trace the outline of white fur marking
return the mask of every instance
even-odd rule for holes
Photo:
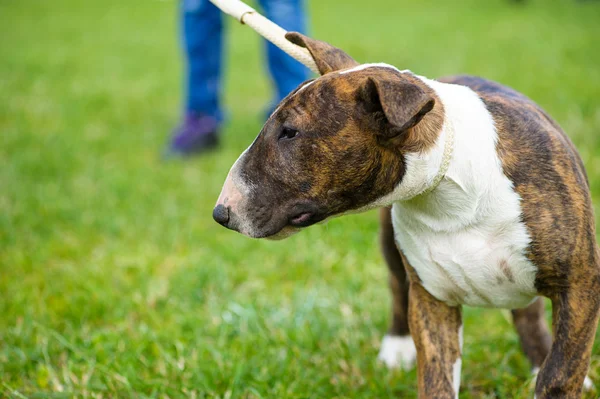
[[[384,363],[389,369],[398,368],[406,370],[412,369],[415,363],[417,354],[415,345],[411,336],[395,336],[385,335],[382,341],[380,351],[378,355],[378,360]]]
[[[496,150],[497,135],[492,117],[479,97],[467,87],[442,83],[418,77],[434,89],[444,106],[445,113],[444,130],[433,148],[428,153],[407,155],[406,176],[386,201],[393,202],[393,217],[396,239],[428,292],[441,301],[453,306],[462,304],[487,307],[520,308],[527,306],[534,298],[536,293],[534,282],[537,268],[524,256],[531,240],[526,228],[521,219],[520,196],[514,191],[512,182],[504,175]],[[443,151],[444,133],[445,129],[453,129],[455,135],[454,154],[445,178],[433,192],[405,201],[400,201],[408,186],[425,186],[438,170]]]
[[[586,391],[591,391],[595,389],[595,386],[593,382],[590,377],[586,375],[586,376],[583,383],[583,390]],[[536,367],[532,369],[532,375],[534,376],[533,381],[534,386],[535,386],[540,369],[539,367]]]
[[[462,359],[461,357],[457,358],[457,359],[453,365],[453,385],[455,394],[455,398],[459,398],[460,381],[461,373]]]
[[[586,375],[585,380],[584,378],[583,389],[586,391],[590,391],[595,389],[595,386],[593,382],[590,377]]]
[[[342,70],[338,73],[341,75],[354,72],[363,70],[368,68],[377,67],[389,68],[397,71],[399,70],[395,67],[391,65],[383,63],[368,63],[366,64],[362,64],[352,68],[344,70]]]
[[[224,187],[226,187],[229,180],[241,194],[243,198],[247,198],[255,188],[255,187],[244,180],[239,173],[239,164],[256,140],[256,138],[251,145],[245,150],[241,154],[232,166],[227,176]],[[241,234],[252,235],[253,231],[254,230],[250,221],[243,217],[243,214],[239,214],[239,224],[238,228]]]
[[[459,397],[460,384],[461,374],[462,359],[463,337],[463,325],[461,325],[458,332],[459,338],[459,345],[460,351],[459,356],[455,362],[453,366],[453,384],[455,395],[455,399]]]

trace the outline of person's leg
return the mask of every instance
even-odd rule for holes
[[[183,49],[185,54],[186,68],[185,72],[186,84],[184,119],[182,123],[175,132],[168,152],[183,155],[201,151],[217,144],[217,131],[223,118],[220,101],[223,39],[222,29],[223,25],[221,11],[207,0],[182,0],[181,16]]]
[[[296,88],[299,84],[308,79],[309,73],[308,69],[271,43],[267,43],[267,53],[268,67],[275,86],[275,96],[273,105],[275,105]],[[260,4],[264,10],[265,16],[288,31],[295,31],[303,33],[306,31],[305,0],[259,0]]]
[[[187,63],[186,75],[187,81],[186,104],[186,111],[200,113],[213,117],[218,120],[222,119],[219,100],[221,85],[222,51],[223,41],[222,27],[223,27],[221,11],[207,0],[183,0],[182,23],[183,44]]]

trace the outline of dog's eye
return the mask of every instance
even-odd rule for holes
[[[284,127],[281,132],[279,136],[279,139],[291,139],[297,136],[299,133],[297,130],[285,127]]]

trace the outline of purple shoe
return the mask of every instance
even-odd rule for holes
[[[169,145],[165,152],[165,157],[176,156],[185,156],[202,153],[214,148],[219,144],[218,127],[218,123],[215,118],[199,114],[192,113],[188,113],[182,123],[174,132]]]

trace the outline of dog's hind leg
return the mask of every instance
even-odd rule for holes
[[[380,242],[383,254],[389,270],[389,282],[392,294],[392,322],[388,333],[384,336],[378,358],[390,368],[400,367],[406,369],[412,368],[416,359],[416,349],[409,331],[408,320],[408,299],[409,285],[405,268],[400,254],[396,245],[391,217],[391,208],[381,208],[380,213],[381,228],[380,233]]]
[[[538,298],[526,308],[512,310],[513,321],[520,339],[522,349],[529,361],[534,372],[538,372],[551,349],[552,339],[544,315],[544,302],[542,298]]]

